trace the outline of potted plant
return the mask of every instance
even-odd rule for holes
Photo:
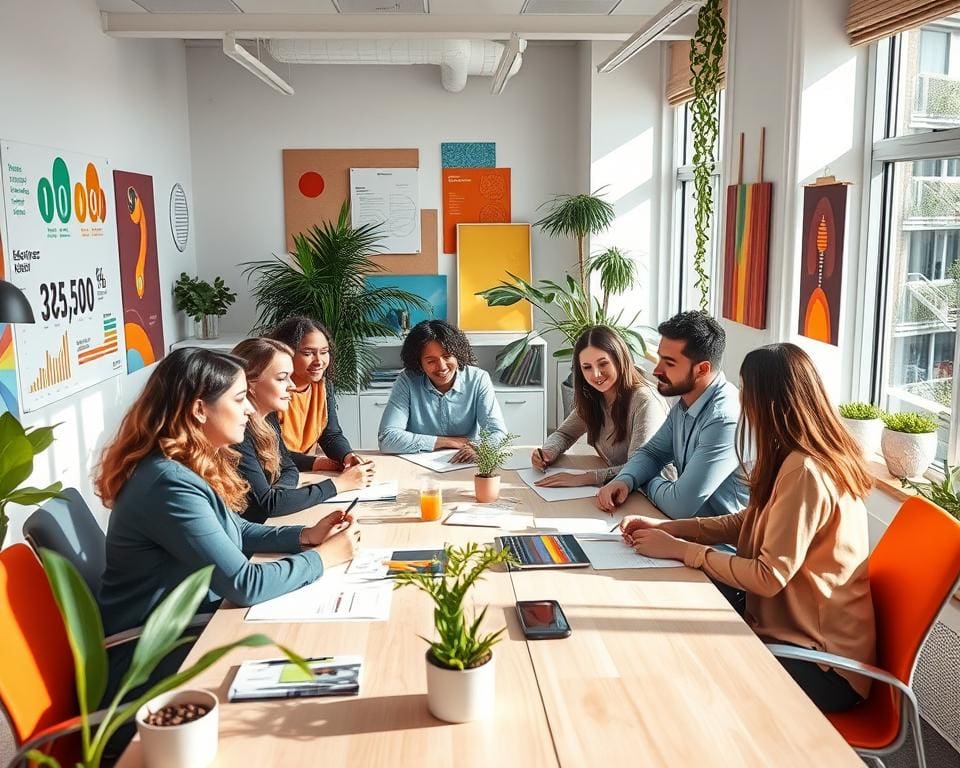
[[[107,709],[95,711],[106,691],[108,663],[100,611],[84,580],[68,560],[50,550],[40,549],[41,559],[63,618],[74,661],[82,752],[78,768],[100,768],[108,741],[122,725],[140,711],[145,721],[149,713],[170,702],[157,698],[179,687],[212,665],[233,648],[275,645],[270,638],[256,633],[208,651],[195,664],[155,683],[139,697],[128,701],[124,700],[132,690],[147,683],[156,666],[173,650],[194,639],[182,636],[208,593],[213,565],[202,568],[189,576],[175,588],[157,606],[144,624],[132,657],[132,661]],[[151,766],[194,766],[203,764],[172,760],[176,744],[184,740],[180,725],[167,726],[167,738],[144,740],[145,764]],[[211,718],[203,728],[195,729],[186,739],[210,759],[210,724],[215,736],[216,707],[211,707],[202,718]],[[204,691],[183,692],[177,703],[210,704],[210,695]],[[38,750],[31,750],[27,756],[38,764],[59,767],[59,762]],[[303,658],[283,646],[276,646],[308,675],[312,674]],[[208,736],[201,738],[201,743],[192,741],[197,729]],[[156,745],[153,752],[147,741]]]
[[[0,417],[0,479],[0,548],[7,534],[9,521],[6,510],[8,504],[35,505],[59,496],[63,484],[58,481],[44,488],[21,485],[33,474],[34,457],[48,448],[53,441],[53,431],[56,426],[40,427],[25,430],[16,417],[6,411]]]
[[[943,509],[960,522],[960,466],[951,468],[948,462],[944,461],[944,481],[919,484],[906,477],[901,479],[902,485],[911,488],[925,498]]]
[[[264,332],[290,316],[303,315],[319,320],[331,333],[331,343],[336,352],[333,364],[333,382],[338,391],[352,392],[369,383],[371,372],[380,365],[369,337],[400,335],[398,331],[382,319],[391,310],[430,310],[430,304],[417,295],[392,287],[369,287],[364,280],[367,276],[385,271],[370,258],[378,251],[379,225],[368,224],[355,228],[350,225],[349,202],[344,202],[336,222],[326,222],[294,237],[295,251],[285,256],[247,263],[244,272],[252,284],[251,292],[260,311],[255,332]]]
[[[936,455],[937,443],[937,422],[931,418],[917,413],[904,412],[887,414],[883,418],[885,426],[882,434],[881,445],[882,453],[888,469],[893,476],[901,478],[918,476],[926,470]]]
[[[842,421],[851,435],[860,445],[865,457],[869,458],[879,452],[884,425],[883,418],[883,411],[873,404],[861,402],[853,402],[840,405],[838,409]]]
[[[220,333],[219,318],[227,312],[228,307],[236,301],[236,293],[231,291],[225,284],[224,280],[219,276],[214,279],[213,285],[198,278],[192,278],[183,271],[174,286],[174,295],[177,309],[184,312],[195,321],[195,338],[200,339],[216,339]]]
[[[449,722],[465,722],[483,718],[492,711],[495,691],[495,672],[492,648],[501,638],[505,628],[486,633],[481,631],[487,608],[468,618],[465,611],[464,600],[474,583],[482,579],[485,571],[495,565],[514,561],[508,548],[498,550],[470,542],[461,548],[448,545],[445,549],[446,563],[443,574],[404,572],[396,576],[395,589],[411,584],[429,595],[434,603],[434,621],[437,639],[433,641],[423,638],[430,646],[426,653],[428,710],[437,718]]]
[[[476,453],[477,471],[474,478],[476,500],[481,503],[486,503],[494,501],[499,497],[500,487],[500,470],[505,462],[512,456],[512,451],[508,449],[508,445],[520,436],[511,433],[497,438],[485,428],[480,428],[478,440],[472,442]]]

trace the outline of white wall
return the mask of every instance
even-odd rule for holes
[[[254,303],[236,265],[285,250],[281,152],[282,148],[419,147],[421,207],[441,209],[440,143],[446,141],[495,141],[498,166],[512,168],[512,220],[534,222],[541,214],[536,208],[556,193],[582,192],[576,161],[584,129],[578,125],[581,84],[577,45],[528,45],[521,70],[510,80],[502,96],[489,95],[490,78],[471,78],[461,93],[449,93],[441,87],[439,69],[433,66],[275,66],[296,90],[295,96],[281,96],[265,86],[212,46],[188,47],[186,56],[195,195],[197,202],[197,261],[202,278],[222,274],[241,295],[224,320],[224,330],[243,333],[250,329],[256,318]],[[533,230],[533,277],[556,278],[576,259],[574,242],[549,239]],[[440,254],[440,274],[455,274],[455,256]],[[452,321],[457,317],[453,279],[448,305]],[[547,389],[551,398],[548,413],[554,413],[552,378]]]
[[[43,145],[108,157],[113,168],[153,175],[158,220],[157,229],[161,285],[171,286],[179,272],[196,270],[193,237],[182,255],[174,246],[166,216],[168,194],[173,183],[181,182],[191,199],[190,151],[186,107],[186,72],[183,47],[179,41],[114,40],[101,34],[99,13],[94,0],[35,0],[0,4],[0,103],[0,138]],[[20,415],[25,426],[60,422],[53,447],[39,458],[32,483],[40,485],[57,480],[79,488],[92,507],[96,505],[89,478],[105,439],[114,432],[122,414],[141,389],[150,369],[128,376],[124,374],[36,412]],[[169,289],[162,294],[165,339],[170,341],[183,334],[177,329]],[[24,511],[11,510],[11,541],[19,538]]]

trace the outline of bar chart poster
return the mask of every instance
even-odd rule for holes
[[[23,143],[0,141],[0,161],[6,213],[6,278],[24,292],[33,309],[36,324],[16,324],[14,330],[21,409],[26,412],[34,411],[123,372],[123,346],[119,327],[123,316],[116,226],[112,220],[115,214],[110,167],[106,159]]]

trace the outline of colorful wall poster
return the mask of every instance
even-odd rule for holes
[[[837,346],[839,338],[839,322],[844,250],[845,216],[847,184],[837,183],[807,186],[804,191],[804,198],[798,332],[804,336]]]
[[[526,223],[511,224],[459,224],[458,229],[457,275],[458,325],[463,331],[532,331],[532,307],[527,301],[520,301],[510,306],[491,307],[476,293],[498,285],[500,281],[511,281],[511,274],[531,283],[531,225]]]
[[[442,186],[443,208],[443,253],[457,254],[457,225],[463,223],[509,223],[511,219],[511,168],[470,168],[466,169],[444,169]]]
[[[16,372],[13,342],[13,330],[11,325],[0,322],[0,414],[7,411],[19,417],[19,406],[17,392]],[[0,233],[0,279],[5,279],[5,262],[2,238],[2,233]]]
[[[442,142],[441,147],[441,168],[492,168],[496,166],[495,142]]]
[[[381,317],[385,322],[397,331],[408,330],[421,321],[431,319],[447,320],[447,275],[373,275],[364,279],[369,288],[396,288],[419,296],[431,305],[431,309],[427,311],[417,309],[407,310],[406,328],[403,327],[401,310],[397,308],[388,308]]]
[[[772,184],[768,182],[729,185],[727,192],[722,317],[759,329],[764,329],[766,325],[770,225],[772,196]]]
[[[0,144],[3,192],[6,204],[8,279],[24,292],[32,306],[37,323],[14,325],[14,332],[21,407],[24,412],[34,411],[120,373],[124,365],[119,326],[122,315],[121,285],[115,226],[108,220],[114,209],[107,159],[33,145],[5,141]]]
[[[164,356],[164,342],[162,322],[153,180],[151,176],[115,170],[113,175],[118,247],[120,259],[120,274],[127,370],[128,374],[154,363]]]
[[[419,168],[351,168],[350,173],[350,187],[351,223],[354,228],[370,224],[379,226],[378,248],[385,253],[419,253],[421,246],[419,191]]]

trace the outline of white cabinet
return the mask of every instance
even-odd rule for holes
[[[514,444],[540,446],[545,438],[545,392],[541,389],[513,388],[497,388],[496,397],[503,413],[508,432],[519,435]]]
[[[358,397],[359,405],[359,445],[354,446],[360,449],[367,450],[378,450],[378,431],[380,420],[389,399],[390,390],[384,390],[380,392],[363,391]]]
[[[342,393],[336,395],[338,417],[342,431],[352,448],[360,448],[361,429],[360,418],[360,397],[354,393]]]

